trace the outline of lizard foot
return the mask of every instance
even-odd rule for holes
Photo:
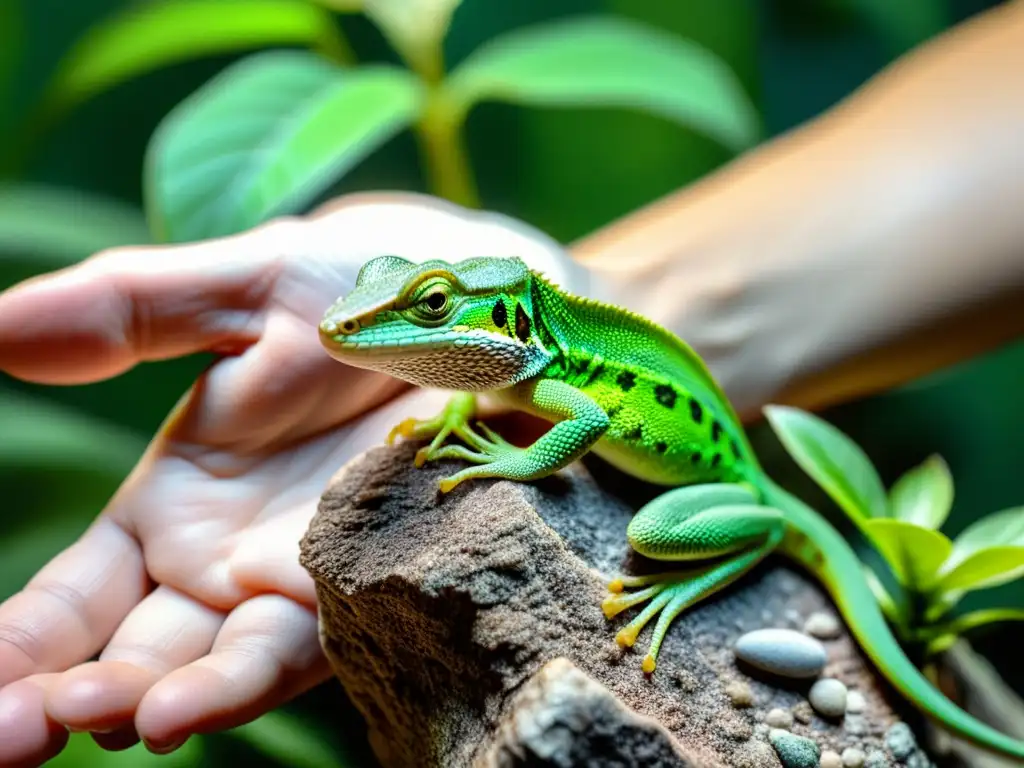
[[[422,467],[425,462],[433,458],[445,440],[453,434],[467,441],[467,434],[472,432],[469,423],[475,414],[476,402],[474,395],[470,393],[457,393],[450,398],[442,412],[432,418],[424,420],[409,418],[402,421],[391,430],[387,438],[387,444],[392,445],[398,437],[415,440],[433,439],[430,444],[416,453],[415,463],[416,467]]]
[[[673,621],[682,611],[700,598],[701,576],[714,569],[713,565],[698,570],[680,571],[634,577],[619,577],[608,584],[611,594],[602,603],[603,612],[608,619],[629,608],[648,601],[645,609],[615,635],[616,642],[623,647],[632,647],[643,629],[655,616],[659,616],[648,650],[642,661],[642,670],[649,675],[655,670],[657,655],[666,634]],[[625,589],[638,587],[637,591],[626,593]]]
[[[439,489],[446,494],[463,481],[472,477],[504,477],[519,480],[522,474],[519,469],[523,464],[526,450],[510,443],[481,422],[477,422],[475,431],[468,427],[457,433],[471,448],[459,445],[444,445],[435,450],[423,449],[417,454],[429,451],[426,460],[453,458],[467,461],[478,466],[468,468],[439,481]]]

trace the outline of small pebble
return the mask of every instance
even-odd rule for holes
[[[820,611],[812,614],[808,618],[804,625],[804,632],[813,636],[824,639],[833,639],[839,636],[841,631],[841,626],[835,615],[828,612]]]
[[[842,768],[842,761],[839,754],[831,750],[828,750],[821,753],[820,762],[819,761],[820,768]]]
[[[815,639],[796,631],[787,629],[760,629],[745,634],[736,641],[734,651],[736,657],[759,669],[775,674],[793,678],[811,678],[819,674],[827,661],[827,653],[823,645]]]
[[[919,749],[910,755],[905,764],[906,764],[907,768],[934,768],[934,765],[930,759]]]
[[[889,768],[889,762],[884,752],[877,750],[873,750],[868,753],[864,764],[865,768]]]
[[[854,747],[847,747],[842,753],[841,757],[844,768],[861,768],[864,764],[866,757],[863,751]]]
[[[848,691],[846,709],[847,713],[856,714],[864,712],[867,703],[863,694],[858,691]]]
[[[806,701],[801,701],[792,707],[792,712],[795,719],[801,723],[806,724],[810,723],[813,718],[813,712],[810,704]]]
[[[916,740],[909,726],[903,722],[897,722],[885,733],[885,744],[891,751],[898,760],[904,760],[912,754],[917,747]]]
[[[845,732],[851,735],[858,736],[866,734],[869,731],[867,719],[861,714],[850,714],[848,713],[843,722],[843,728]]]
[[[823,678],[815,682],[810,689],[808,696],[811,705],[823,716],[833,718],[840,717],[846,712],[847,704],[847,687],[840,681],[833,678]]]
[[[816,768],[819,762],[820,754],[820,748],[815,742],[809,739],[795,735],[785,730],[779,729],[773,729],[769,734],[769,740],[785,768]]]
[[[748,684],[742,681],[735,680],[726,685],[725,692],[731,701],[733,706],[739,708],[751,707],[753,703],[753,694]]]
[[[772,728],[785,729],[791,728],[793,724],[793,716],[789,711],[781,708],[773,708],[767,714],[765,718],[765,723]]]

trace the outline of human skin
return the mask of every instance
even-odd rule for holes
[[[351,286],[362,261],[385,252],[412,258],[518,254],[572,290],[639,310],[692,342],[748,418],[769,400],[812,407],[893,385],[1021,334],[1024,314],[1012,309],[1024,292],[1024,146],[1024,99],[1015,74],[1024,70],[1024,12],[1019,1],[995,10],[913,53],[831,112],[697,183],[574,244],[571,258],[543,235],[507,218],[483,216],[418,196],[382,194],[345,197],[310,217],[277,221],[232,238],[190,245],[117,249],[0,294],[0,370],[45,385],[86,383],[115,376],[138,363],[210,349],[224,354],[186,395],[94,526],[0,608],[0,765],[37,765],[63,748],[67,728],[93,731],[99,744],[116,749],[143,738],[151,750],[168,752],[193,733],[229,728],[252,719],[325,679],[329,672],[318,646],[313,583],[297,563],[298,543],[331,476],[348,458],[382,441],[392,425],[407,416],[432,416],[446,398],[331,361],[319,345],[316,327],[323,309]]]

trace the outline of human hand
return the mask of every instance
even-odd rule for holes
[[[445,398],[441,393],[410,391],[394,379],[334,362],[320,346],[317,327],[324,309],[351,287],[364,260],[390,252],[418,262],[433,257],[456,260],[476,255],[517,255],[568,287],[585,292],[584,277],[555,242],[505,217],[476,213],[417,195],[352,195],[313,217],[277,221],[238,236],[196,244],[110,250],[64,271],[29,281],[0,295],[0,369],[24,380],[53,384],[79,384],[110,378],[137,364],[207,350],[224,354],[183,397],[131,474],[87,532],[40,571],[23,590],[0,605],[0,765],[38,765],[62,750],[69,729],[91,731],[99,745],[118,750],[142,739],[153,752],[171,752],[193,733],[226,729],[249,721],[326,678],[328,670],[319,645],[313,583],[298,561],[298,543],[332,474],[350,457],[383,440],[391,426],[407,416],[433,416]]]

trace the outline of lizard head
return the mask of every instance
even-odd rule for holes
[[[396,256],[381,256],[368,261],[360,271],[353,289],[328,308],[320,324],[320,340],[332,357],[354,366],[382,371],[420,386],[471,391],[499,389],[538,373],[549,360],[535,328],[531,290],[532,273],[519,258],[474,258],[455,263],[433,260],[418,264]]]

